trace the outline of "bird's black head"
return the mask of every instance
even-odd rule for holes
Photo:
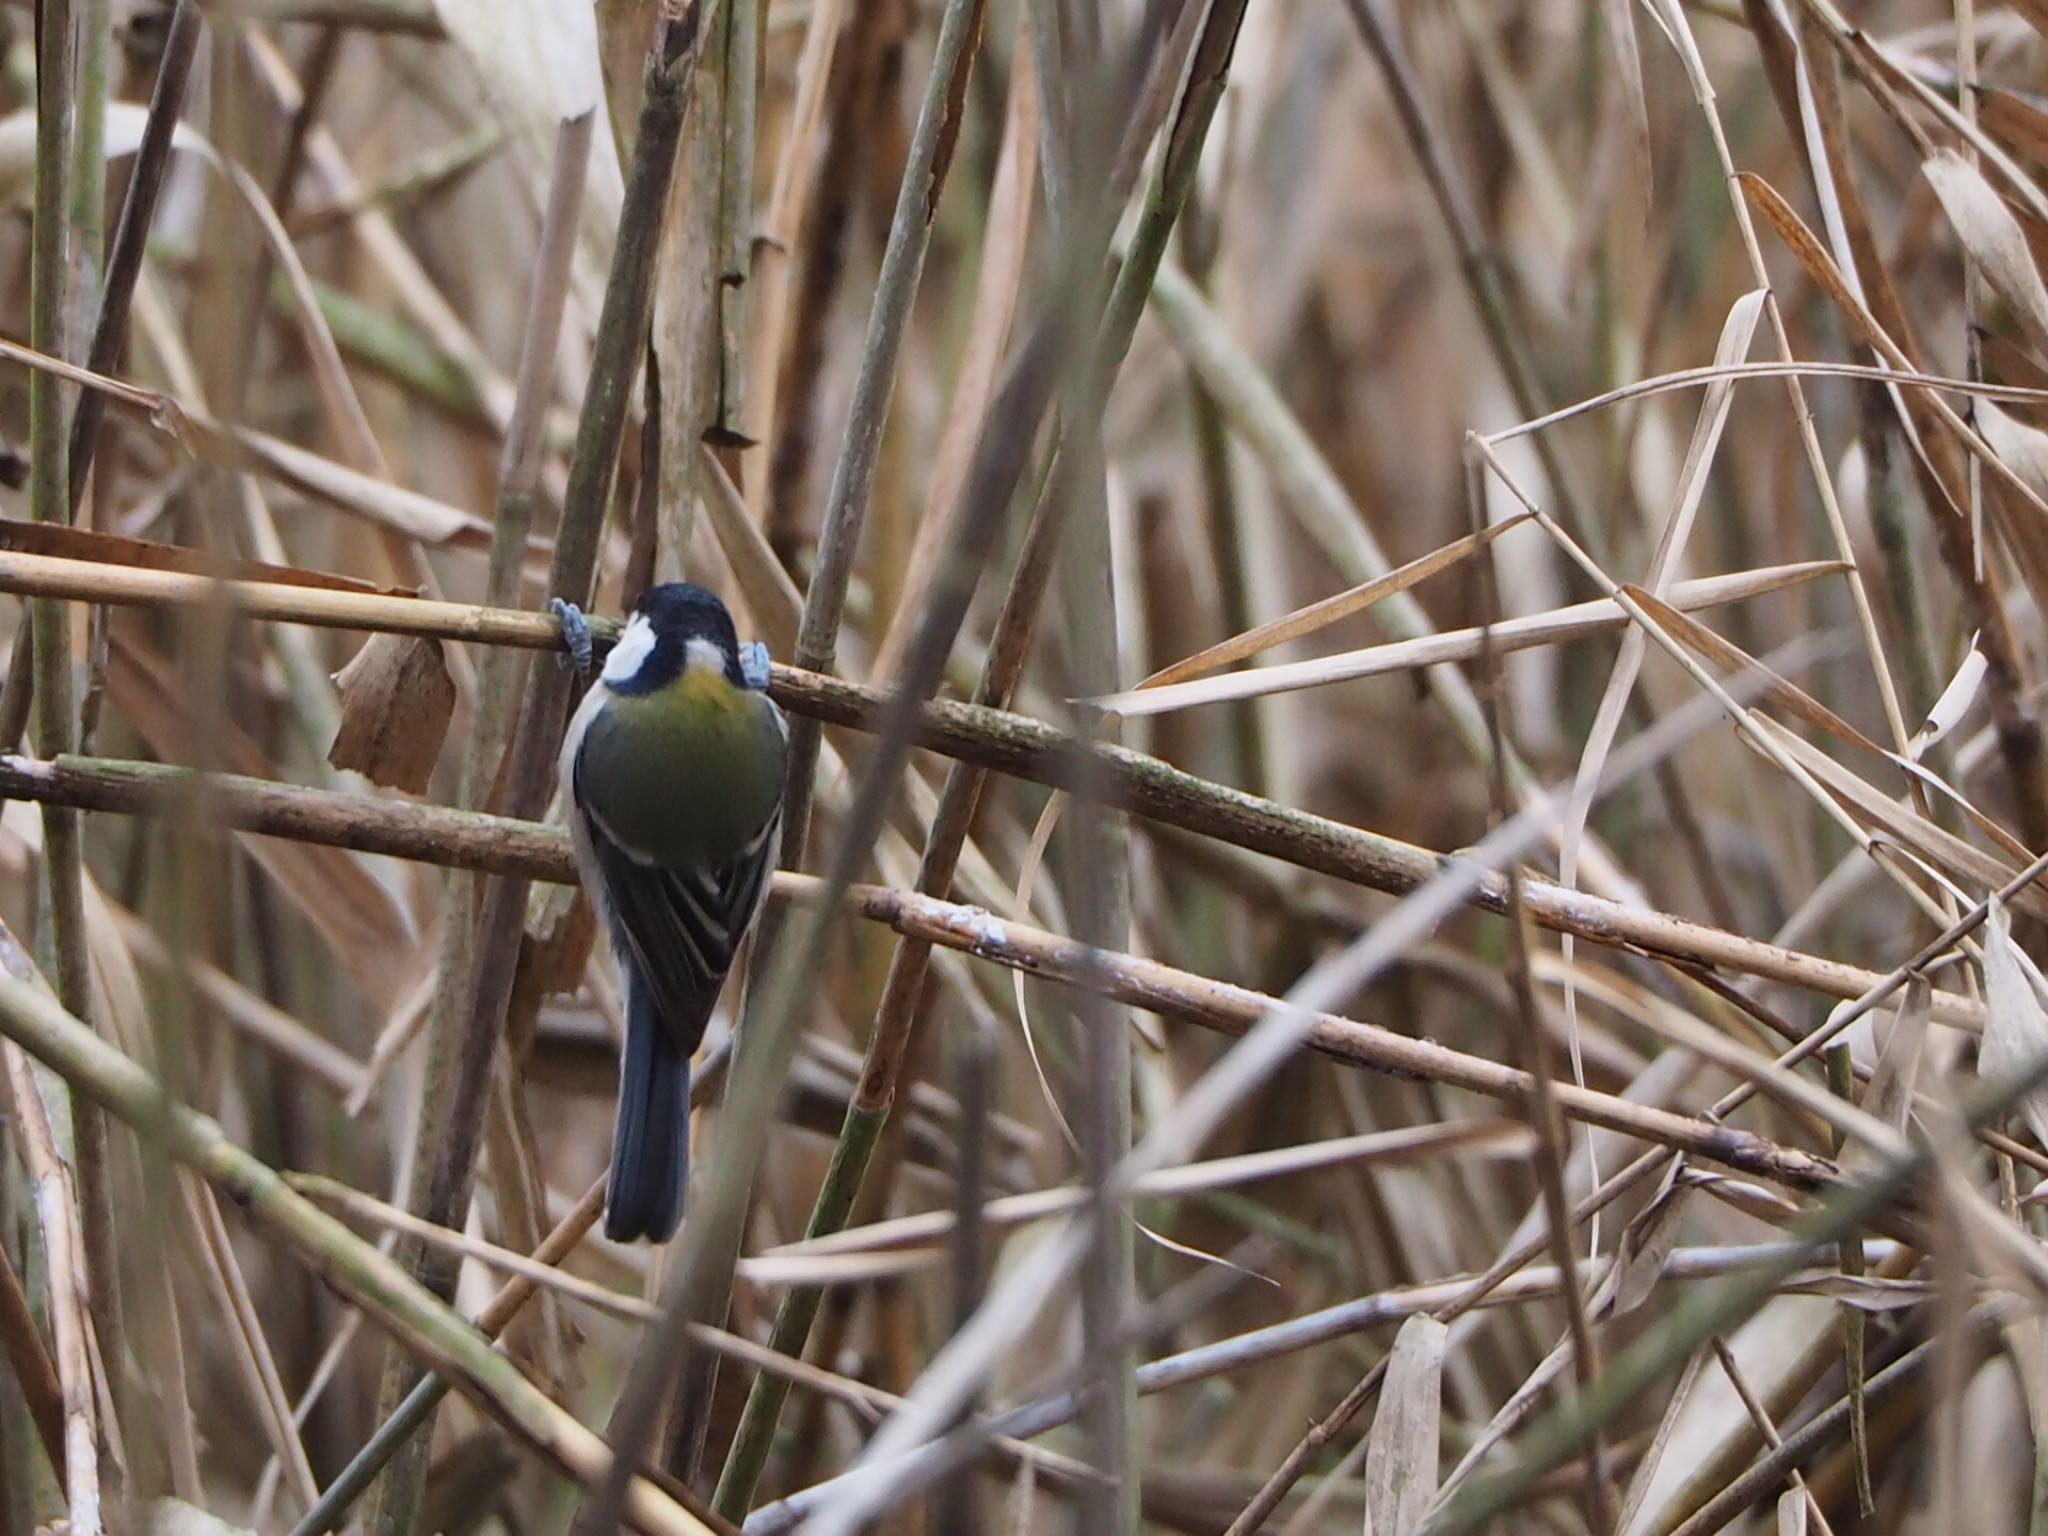
[[[668,583],[650,587],[640,599],[603,669],[603,679],[614,692],[626,694],[650,693],[675,681],[688,668],[717,668],[735,687],[745,687],[734,623],[724,604],[711,592],[689,583]]]

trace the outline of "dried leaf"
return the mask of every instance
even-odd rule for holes
[[[1614,1317],[1626,1315],[1649,1299],[1675,1245],[1687,1190],[1677,1182],[1683,1163],[1675,1161],[1661,1188],[1628,1223],[1622,1238],[1613,1310]]]
[[[1777,1526],[1778,1536],[1807,1536],[1809,1500],[1803,1489],[1790,1488],[1781,1493],[1777,1505]]]
[[[1998,192],[1975,166],[1954,150],[1941,149],[1923,165],[1924,174],[1956,230],[1958,238],[1991,287],[2006,304],[2029,342],[2040,352],[2048,355],[2048,286],[2044,284],[2017,218]]]
[[[426,790],[444,743],[457,695],[440,640],[378,632],[356,654],[335,678],[342,705],[340,724],[327,757],[333,767],[361,772],[374,783],[418,794]]]
[[[1884,1038],[1876,1065],[1861,1100],[1864,1110],[1902,1133],[1913,1101],[1928,1029],[1931,1009],[1931,981],[1917,972],[1910,980]]]
[[[1442,1375],[1449,1329],[1433,1317],[1419,1314],[1406,1320],[1397,1334],[1381,1390],[1366,1461],[1366,1536],[1407,1536],[1417,1528],[1437,1489]]]
[[[1477,627],[1428,635],[1301,662],[1286,663],[1159,687],[1135,689],[1094,700],[1102,710],[1134,718],[1228,700],[1266,695],[1474,658],[1481,650],[1482,633]],[[1562,642],[1618,628],[1629,622],[1624,610],[1605,598],[1505,620],[1491,628],[1491,643],[1500,653]],[[1844,569],[1839,562],[1804,562],[1677,583],[1669,592],[1672,605],[1681,609],[1705,608],[1791,587]]]
[[[1929,711],[1927,718],[1908,746],[1908,755],[1917,762],[1928,748],[1950,733],[1966,714],[1975,700],[1985,674],[1986,660],[1973,634],[1968,652],[1957,671]]]
[[[1387,574],[1306,606],[1209,647],[1157,671],[1137,685],[1140,689],[1161,687],[1210,673],[1315,633],[1456,564],[1491,543],[1498,535],[1528,520],[1534,514],[1522,513],[1495,523],[1480,532],[1460,538]]]
[[[352,577],[311,568],[238,560],[221,560],[191,548],[55,524],[0,518],[0,550],[147,569],[178,572],[249,582],[261,582],[384,595],[414,595]]]
[[[2037,494],[2048,495],[2048,433],[2025,423],[1991,402],[1979,400],[1974,408],[1979,433],[1996,454]]]
[[[1923,1305],[1934,1291],[1933,1285],[1925,1280],[1894,1279],[1876,1275],[1854,1275],[1831,1269],[1818,1269],[1793,1275],[1783,1287],[1786,1292],[1825,1298],[1867,1313],[1895,1312]]]
[[[1983,942],[1983,965],[1986,995],[1986,1020],[1978,1056],[1978,1072],[1985,1079],[1998,1080],[2032,1065],[2048,1050],[2048,1016],[2027,974],[2027,965],[2012,936],[2010,916],[2004,903],[1994,900],[1991,904]],[[2048,1089],[2038,1089],[2028,1095],[2021,1107],[2027,1123],[2042,1146],[2048,1146]]]
[[[1994,87],[1979,85],[1978,90],[1979,122],[1988,132],[2041,165],[2048,166],[2048,115],[2016,95]]]
[[[2004,886],[2018,871],[2011,863],[1962,840],[1881,791],[1767,716],[1754,716],[1758,728],[1832,794],[1858,823],[1959,881],[1993,889]],[[2030,883],[2014,895],[2014,904],[2027,915],[2048,921],[2048,892]]]

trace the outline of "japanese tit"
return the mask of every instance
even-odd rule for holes
[[[667,1240],[679,1222],[687,1179],[691,1056],[699,1045],[737,950],[758,912],[776,857],[786,749],[786,724],[766,693],[768,666],[761,646],[739,646],[731,616],[716,596],[692,584],[658,584],[645,593],[570,723],[558,768],[584,883],[612,943],[624,984],[627,1015],[604,1230],[612,1240]],[[572,649],[587,659],[587,633],[574,609],[559,610]]]

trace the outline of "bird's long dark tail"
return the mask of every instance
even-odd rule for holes
[[[690,1058],[676,1047],[655,1010],[651,997],[625,965],[627,1016],[625,1050],[621,1061],[613,1151],[605,1215],[605,1234],[614,1241],[667,1240],[679,1224],[688,1172],[690,1076]]]

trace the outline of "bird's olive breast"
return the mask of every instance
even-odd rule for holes
[[[757,838],[774,813],[782,788],[784,743],[772,706],[760,695],[736,688],[719,675],[692,669],[667,686],[643,695],[614,695],[591,721],[580,753],[579,788],[587,805],[626,848],[665,864],[718,866],[732,860]]]

